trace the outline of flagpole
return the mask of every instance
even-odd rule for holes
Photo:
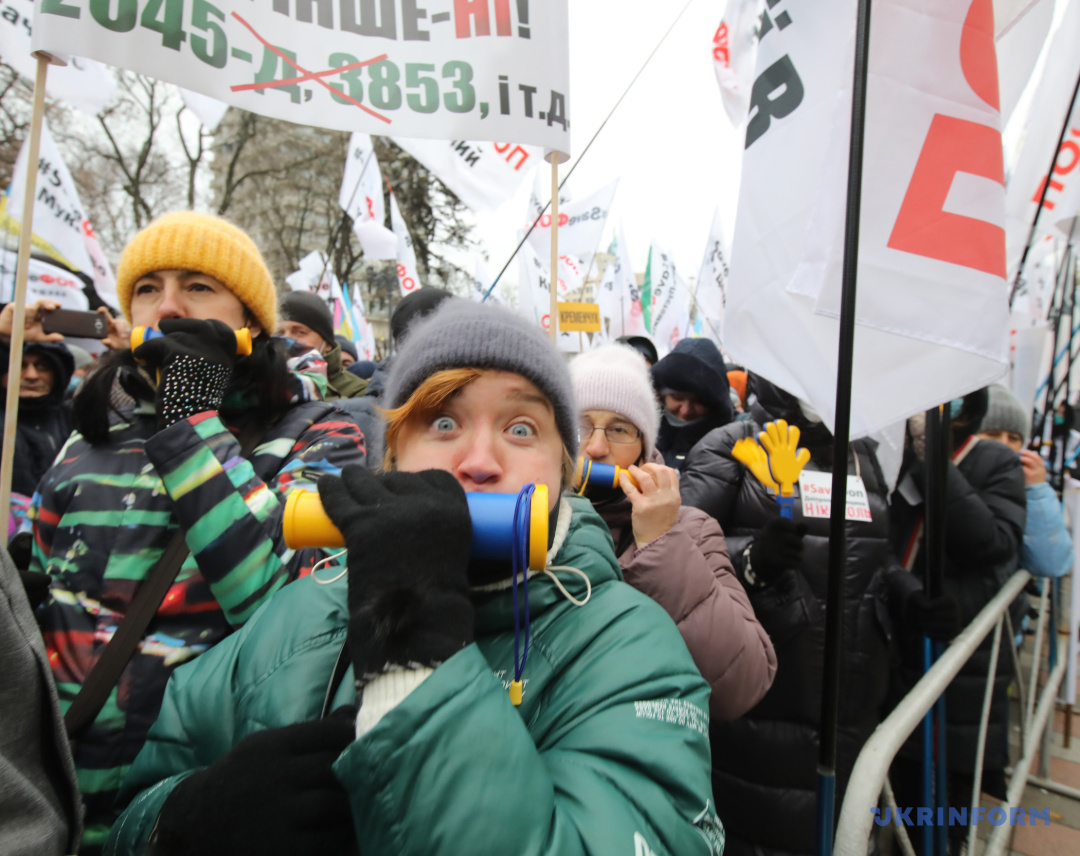
[[[1010,294],[1009,303],[1011,308],[1020,285],[1025,265],[1035,236],[1037,224],[1056,168],[1058,156],[1067,133],[1070,119],[1076,104],[1078,92],[1080,92],[1080,75],[1078,75],[1072,96],[1065,114],[1060,134],[1052,155],[1050,166],[1042,187],[1037,208],[1033,218],[1026,244],[1021,257]]]
[[[0,463],[0,508],[6,521],[10,519],[11,486],[17,424],[25,322],[25,305],[33,229],[33,215],[44,110],[46,78],[50,57],[43,52],[36,52],[37,60],[29,134],[27,146],[27,165],[23,209],[21,214],[15,288],[13,298],[15,304],[9,350],[8,380],[5,405],[4,430]]]
[[[549,335],[553,343],[557,342],[558,330],[558,298],[557,291],[558,273],[557,269],[559,220],[558,205],[559,188],[558,173],[559,153],[554,150],[545,155],[551,166],[551,227],[549,289],[550,306],[549,311]]]
[[[836,771],[836,750],[840,679],[842,663],[844,579],[846,555],[846,524],[847,466],[849,445],[861,198],[871,4],[870,0],[859,0],[857,14],[844,246],[833,447],[832,497],[829,532],[829,570],[827,592],[823,689],[821,707],[821,728],[817,777],[817,856],[831,856],[833,841]]]

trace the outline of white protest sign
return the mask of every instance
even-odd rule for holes
[[[808,518],[829,518],[831,509],[832,473],[803,470],[800,475],[799,486],[803,517]],[[846,520],[871,523],[872,517],[865,485],[860,477],[848,475],[847,482]]]
[[[51,66],[46,81],[46,92],[54,98],[64,101],[91,116],[96,116],[111,100],[118,86],[113,72],[100,63],[82,56],[70,56],[66,66]],[[0,16],[0,58],[30,82],[35,80],[37,62],[32,55],[31,37],[34,15],[34,0],[4,0]]]
[[[570,152],[569,108],[568,21],[566,0],[510,2],[501,0],[399,0],[190,0],[42,0],[34,27],[33,48],[92,57],[186,87],[247,110],[304,125],[400,136],[445,139],[511,140]]]
[[[543,262],[533,248],[526,241],[519,252],[519,279],[518,312],[546,330],[550,330],[550,281],[549,266]]]
[[[506,143],[453,140],[446,141],[400,138],[395,137],[393,141],[422,164],[441,181],[467,206],[477,211],[492,211],[511,198],[534,164],[539,163],[542,153],[535,148]]]

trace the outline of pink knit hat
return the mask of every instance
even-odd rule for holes
[[[633,348],[622,344],[610,344],[582,354],[571,362],[570,371],[579,411],[594,410],[606,410],[615,412],[626,418],[642,432],[644,444],[644,456],[647,460],[654,448],[659,428],[660,412],[651,381],[648,367],[642,355]]]

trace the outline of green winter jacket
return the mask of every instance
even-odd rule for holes
[[[514,641],[511,591],[476,593],[476,641],[448,660],[337,759],[334,771],[350,795],[360,852],[367,856],[437,856],[441,854],[627,854],[722,854],[724,834],[711,800],[708,724],[709,688],[696,669],[673,622],[654,601],[622,582],[607,528],[585,499],[564,500],[551,566],[571,566],[587,573],[592,593],[585,606],[574,606],[546,574],[530,580],[531,640],[522,705],[515,710],[508,698]],[[125,782],[122,799],[134,799],[113,830],[106,854],[142,854],[162,804],[180,779],[224,756],[237,742],[255,731],[317,718],[347,628],[347,579],[323,587],[307,577],[282,590],[237,633],[188,666],[178,669],[169,684],[161,714]],[[555,571],[564,586],[579,601],[587,594],[584,579],[570,571]],[[343,682],[333,707],[353,702],[351,670]]]

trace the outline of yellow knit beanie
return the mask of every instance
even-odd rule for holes
[[[160,270],[184,270],[200,272],[219,280],[245,305],[265,331],[273,335],[277,328],[277,298],[273,280],[256,245],[246,233],[236,226],[218,217],[190,211],[180,211],[162,215],[137,234],[125,247],[117,272],[117,292],[122,310],[130,323],[132,294],[135,282],[143,275]]]

